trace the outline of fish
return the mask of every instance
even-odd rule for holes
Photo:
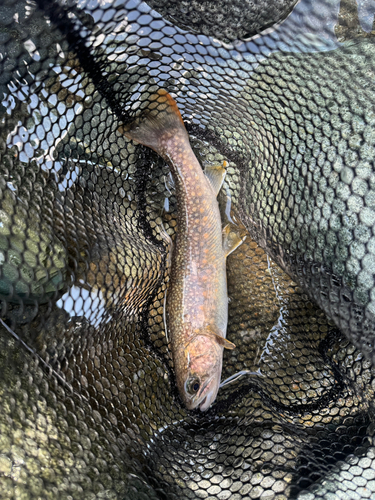
[[[226,173],[226,164],[207,168],[203,171],[190,145],[188,134],[176,102],[164,89],[160,89],[149,97],[148,103],[139,116],[130,123],[120,126],[119,132],[132,141],[152,149],[166,161],[170,167],[175,186],[177,203],[177,233],[172,249],[170,278],[166,298],[165,311],[167,333],[170,342],[178,391],[187,410],[199,409],[205,412],[215,400],[219,389],[222,369],[223,349],[234,349],[235,345],[226,339],[228,316],[228,302],[226,268],[226,257],[244,241],[228,223],[223,230],[217,198]]]

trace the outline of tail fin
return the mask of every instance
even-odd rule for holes
[[[161,140],[175,135],[177,131],[183,132],[187,138],[187,133],[182,118],[175,101],[164,89],[160,89],[149,97],[149,104],[143,111],[134,121],[119,128],[119,132],[123,134],[129,139],[149,147],[159,152]]]

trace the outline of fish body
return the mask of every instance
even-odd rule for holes
[[[201,411],[207,409],[216,397],[221,376],[223,352],[223,346],[218,343],[217,335],[225,338],[228,318],[228,304],[226,274],[226,258],[223,249],[221,219],[215,192],[203,172],[200,165],[191,149],[187,135],[177,134],[167,144],[171,164],[178,175],[174,175],[178,209],[177,214],[178,230],[172,255],[171,275],[166,304],[167,322],[178,385],[186,406],[191,409],[200,404]],[[198,391],[193,390],[196,383],[200,385]]]
[[[223,244],[223,234],[220,214],[216,196],[223,179],[223,168],[218,168],[212,184],[204,173],[190,146],[188,135],[175,102],[166,91],[160,90],[150,97],[150,104],[132,124],[119,128],[126,137],[151,148],[164,158],[170,166],[176,189],[178,231],[173,247],[170,279],[166,304],[167,327],[170,340],[176,375],[177,384],[181,398],[188,409],[199,407],[203,411],[208,409],[215,399],[219,388],[222,368],[223,347],[234,348],[232,344],[225,339],[228,319],[228,303],[226,273],[226,255],[231,252]]]

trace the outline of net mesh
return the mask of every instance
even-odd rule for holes
[[[375,141],[373,7],[370,2],[321,0],[237,2],[109,1],[1,1],[0,10],[0,466],[0,498],[9,499],[269,499],[358,499],[375,497],[375,451],[373,443],[375,272]],[[203,167],[228,162],[225,184],[218,197],[223,219],[234,218],[249,232],[245,243],[228,258],[229,320],[227,337],[238,347],[224,354],[223,378],[243,373],[221,389],[215,403],[207,413],[186,411],[178,397],[171,354],[164,330],[163,307],[169,276],[167,232],[173,239],[176,232],[176,200],[169,166],[152,151],[128,141],[116,130],[146,107],[150,95],[161,87],[174,95],[184,118],[194,152]]]

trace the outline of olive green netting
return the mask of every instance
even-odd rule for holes
[[[272,2],[161,2],[66,2],[2,0],[0,7],[0,399],[0,498],[9,499],[249,499],[361,499],[375,496],[375,451],[373,444],[375,269],[375,96],[373,92],[375,47],[369,34],[356,23],[355,2],[344,2],[339,14],[336,2],[300,2],[290,18],[275,32],[247,41],[247,37],[285,19],[296,1]],[[169,273],[167,232],[173,238],[176,231],[176,200],[169,168],[156,154],[126,140],[116,130],[146,105],[149,95],[161,86],[174,94],[184,118],[194,151],[203,167],[228,161],[227,175],[219,200],[223,220],[233,217],[249,231],[247,241],[228,258],[229,317],[228,338],[238,347],[224,354],[223,379],[242,371],[251,371],[220,390],[214,406],[206,413],[185,411],[176,391],[172,359],[164,331],[163,308]]]

